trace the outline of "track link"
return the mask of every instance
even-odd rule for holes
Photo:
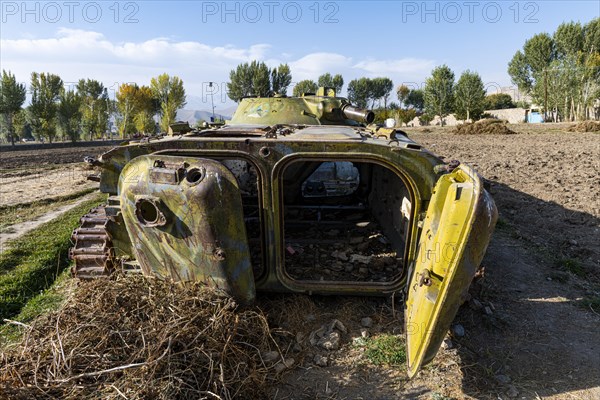
[[[115,257],[111,239],[106,227],[109,220],[106,211],[105,206],[98,206],[93,209],[87,214],[80,219],[81,224],[80,227],[74,230],[71,238],[74,244],[69,253],[70,258],[74,261],[74,265],[71,269],[72,276],[83,279],[91,279],[109,276],[115,269]]]

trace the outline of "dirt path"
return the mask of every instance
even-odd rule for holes
[[[600,315],[580,305],[580,300],[586,293],[586,282],[572,275],[563,282],[551,278],[556,272],[554,266],[545,261],[543,255],[535,254],[527,244],[512,237],[510,230],[500,229],[496,234],[484,260],[486,274],[484,280],[473,287],[471,293],[483,303],[493,304],[495,310],[490,316],[470,304],[463,307],[456,321],[462,323],[467,333],[464,338],[457,341],[460,347],[458,351],[464,375],[462,391],[476,398],[496,399],[507,392],[512,384],[524,398],[577,399],[600,399]],[[511,382],[502,383],[506,376]]]
[[[52,211],[32,220],[10,226],[10,231],[0,234],[0,253],[10,246],[6,243],[28,232],[74,208],[86,201],[97,195],[96,193],[91,193],[84,196],[69,204],[64,205],[57,208]]]

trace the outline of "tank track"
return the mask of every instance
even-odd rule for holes
[[[71,270],[72,277],[83,279],[91,279],[109,276],[114,271],[117,264],[111,238],[107,230],[107,225],[109,221],[106,211],[106,206],[102,205],[94,208],[87,214],[80,219],[81,226],[74,230],[71,239],[74,244],[69,253],[69,258],[75,262]]]

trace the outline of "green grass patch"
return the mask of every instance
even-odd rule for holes
[[[585,278],[587,274],[583,266],[578,260],[570,258],[562,258],[557,261],[557,265],[562,269],[582,278]]]
[[[32,202],[0,206],[0,233],[10,231],[10,226],[34,219],[51,211],[69,202],[80,198],[90,193],[97,191],[97,188],[89,188],[66,195],[45,199],[39,200]]]
[[[593,310],[594,312],[599,313],[600,313],[600,295],[596,295],[598,296],[589,296],[582,299],[580,303],[584,308]]]
[[[69,265],[68,250],[71,245],[70,238],[72,232],[79,224],[79,219],[92,208],[105,200],[105,195],[100,194],[37,228],[10,242],[7,249],[0,254],[0,325],[3,318],[11,318],[20,313],[28,302],[50,287],[62,271]]]
[[[64,295],[63,288],[74,282],[71,278],[70,272],[68,269],[64,269],[54,282],[52,286],[42,292],[29,300],[14,319],[25,323],[31,321],[42,314],[53,310],[57,310],[64,299]]]
[[[404,367],[406,360],[406,349],[404,341],[402,338],[396,335],[384,334],[371,338],[365,339],[365,357],[371,362],[376,365],[384,365]]]
[[[52,311],[58,310],[66,298],[67,288],[75,283],[71,278],[69,269],[65,269],[50,287],[39,294],[32,298],[24,305],[19,314],[11,319],[15,321],[26,324],[43,314]],[[22,336],[22,327],[16,324],[3,324],[0,321],[0,348],[5,345],[17,342]]]

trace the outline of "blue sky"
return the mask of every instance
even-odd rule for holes
[[[252,2],[192,1],[71,1],[39,2],[1,1],[0,68],[11,70],[20,81],[28,82],[31,71],[58,73],[65,82],[74,82],[83,77],[101,80],[113,93],[121,82],[148,84],[151,77],[164,72],[182,77],[189,96],[189,108],[206,108],[207,82],[225,83],[231,69],[240,63],[258,59],[273,67],[284,61],[292,67],[293,82],[309,78],[316,79],[322,72],[343,73],[346,83],[359,76],[388,76],[396,84],[421,85],[434,67],[443,64],[450,66],[458,77],[465,69],[477,71],[490,89],[511,84],[505,68],[515,51],[521,48],[526,39],[539,32],[553,32],[560,23],[573,20],[585,23],[600,15],[600,1],[395,1],[265,1]],[[224,108],[232,104],[224,95],[217,94],[214,101]]]

